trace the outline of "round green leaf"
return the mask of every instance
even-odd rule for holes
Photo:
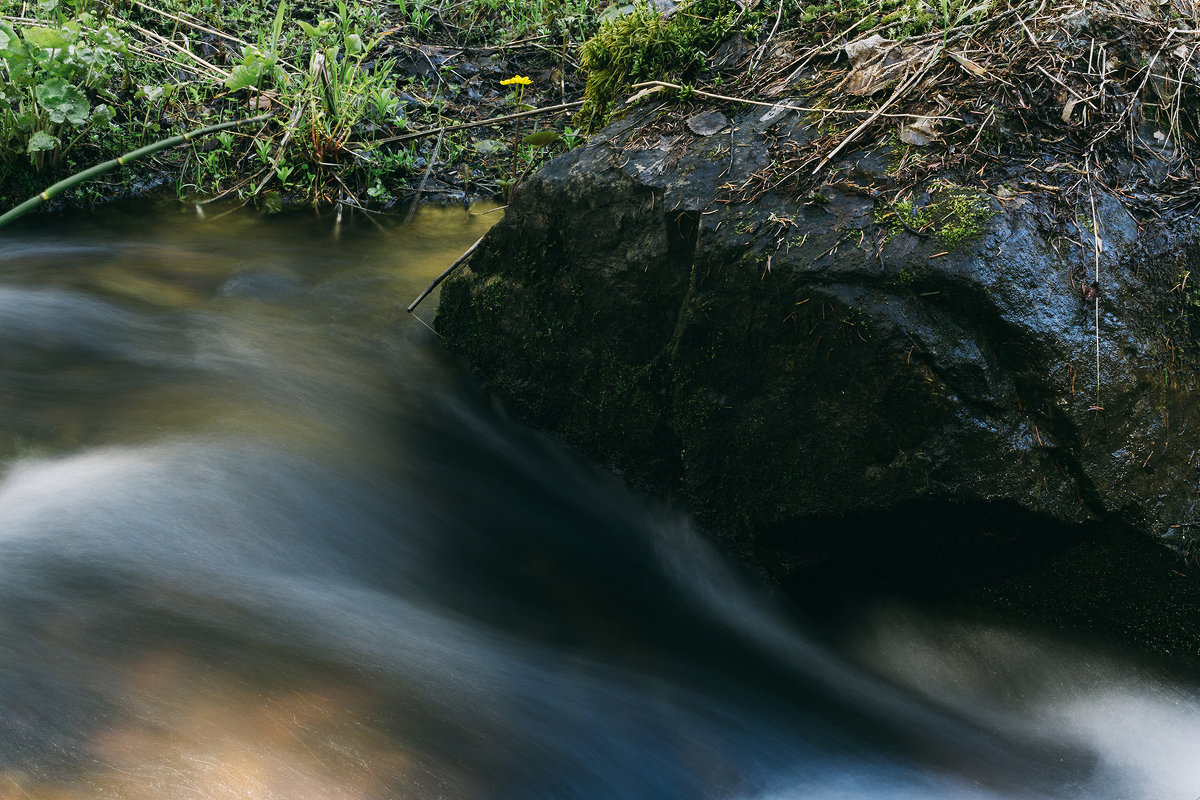
[[[56,137],[52,136],[44,131],[39,130],[34,132],[29,139],[27,146],[27,153],[31,155],[36,152],[43,151],[52,150],[58,147],[60,142]]]
[[[73,125],[82,125],[87,119],[90,109],[90,105],[85,95],[75,86],[58,77],[52,77],[38,85],[35,90],[35,95],[39,104],[54,124],[69,122]]]
[[[507,150],[508,146],[504,141],[493,139],[485,139],[474,142],[474,149],[482,155],[490,155]]]
[[[26,27],[23,32],[25,40],[38,47],[49,49],[59,49],[67,47],[71,42],[59,31],[54,29],[42,27]]]
[[[560,134],[552,130],[541,130],[523,137],[523,143],[534,146],[546,146],[554,143],[560,138]]]
[[[0,22],[0,54],[7,54],[11,52],[11,48],[18,43],[15,31],[6,23]]]
[[[107,124],[111,123],[115,115],[114,110],[105,104],[100,104],[91,112],[91,122],[95,124]]]

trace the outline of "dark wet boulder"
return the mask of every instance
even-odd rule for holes
[[[855,557],[889,535],[815,523],[844,518],[881,519],[893,509],[935,508],[940,518],[1009,519],[1025,530],[1036,520],[1069,527],[1114,522],[1157,538],[1186,555],[1198,506],[1200,406],[1192,400],[1186,287],[1178,287],[1196,258],[1200,233],[1192,223],[1144,224],[1112,194],[1095,193],[1064,228],[1062,198],[1012,186],[984,192],[963,189],[950,178],[927,182],[913,197],[919,209],[943,209],[937,225],[923,225],[877,188],[886,182],[887,152],[851,153],[820,189],[804,195],[738,191],[772,168],[768,139],[804,141],[802,121],[756,110],[723,126],[679,126],[655,134],[652,111],[633,114],[521,184],[507,215],[441,294],[436,326],[491,388],[525,416],[644,487],[682,497],[731,548],[773,569]],[[984,525],[949,525],[949,538],[978,536]],[[1098,265],[1092,247],[1092,203],[1102,245]]]

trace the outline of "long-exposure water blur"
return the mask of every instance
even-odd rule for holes
[[[682,508],[637,493],[505,414],[406,304],[496,219],[486,208],[426,209],[413,223],[201,209],[164,202],[35,220],[0,236],[0,799],[217,798],[259,800],[664,798],[750,800],[1045,798],[1192,800],[1200,794],[1200,694],[1114,659],[1036,634],[923,612],[899,603],[864,607],[835,647],[713,549]],[[434,298],[417,311],[429,321]]]

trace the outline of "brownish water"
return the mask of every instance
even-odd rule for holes
[[[377,798],[728,798],[738,800],[809,798],[1143,798],[1191,800],[1200,794],[1200,704],[1195,693],[1088,652],[1018,632],[928,617],[898,607],[865,610],[846,650],[831,652],[706,546],[684,511],[634,494],[503,414],[404,306],[499,215],[428,209],[410,226],[306,215],[270,218],[162,203],[30,222],[0,234],[0,798],[318,800]]]

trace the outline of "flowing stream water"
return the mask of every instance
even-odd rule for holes
[[[242,800],[634,798],[696,800],[1051,798],[1192,800],[1200,795],[1200,694],[1116,660],[1038,635],[930,615],[898,604],[862,610],[833,647],[711,549],[682,509],[631,492],[492,405],[432,332],[402,308],[497,216],[430,208],[408,226],[308,216],[205,215],[167,203],[40,220],[0,232],[0,800],[227,798]]]

